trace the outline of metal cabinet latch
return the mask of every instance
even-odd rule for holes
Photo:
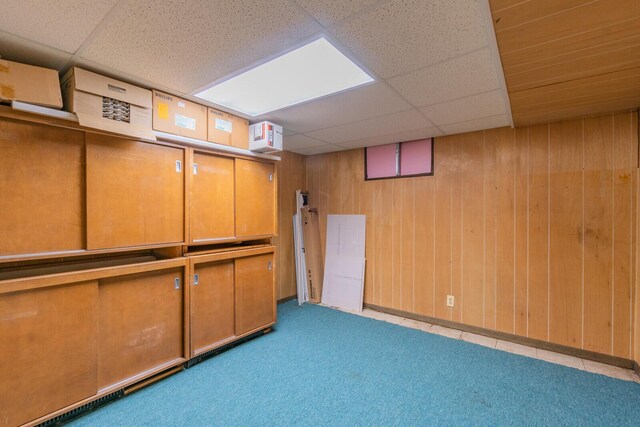
[[[194,163],[193,166],[193,174],[196,175],[198,174],[198,167],[197,163]]]
[[[272,262],[270,261],[268,261],[268,270],[271,271],[272,269]]]
[[[199,283],[199,274],[194,274],[194,286],[198,285]]]
[[[274,181],[273,180],[273,173],[269,173],[268,176],[269,183],[270,182]]]
[[[180,278],[175,278],[174,281],[174,287],[176,290],[180,289]]]
[[[178,172],[178,173],[182,171],[182,162],[180,160],[176,160],[175,164],[176,168],[176,172]]]

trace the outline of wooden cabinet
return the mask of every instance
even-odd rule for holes
[[[99,351],[98,388],[102,389],[150,370],[171,363],[175,364],[183,355],[183,269],[176,269],[153,271],[131,276],[117,277],[101,280],[99,288]]]
[[[195,264],[192,270],[194,276],[191,291],[191,324],[192,332],[191,337],[194,356],[229,341],[235,335],[234,322],[234,260],[225,260],[221,261]]]
[[[236,179],[236,237],[265,236],[275,234],[276,212],[276,182],[274,170],[274,164],[242,159],[236,159],[235,175]]]
[[[269,326],[275,322],[275,296],[273,259],[274,247],[264,246],[255,248],[229,251],[190,257],[191,285],[190,290],[192,357],[225,344],[244,335]]]
[[[85,399],[94,399],[180,364],[186,361],[188,343],[185,322],[187,291],[183,283],[186,260],[182,258],[127,264],[127,260],[120,261],[124,265],[114,265],[113,260],[105,261],[103,267],[72,271],[65,269],[53,274],[51,269],[41,271],[42,275],[32,277],[33,271],[0,273],[0,392],[0,426],[13,426],[36,420],[78,404]],[[176,278],[181,280],[176,290]]]
[[[87,166],[87,249],[100,249],[184,242],[184,149],[88,133],[86,150]]]
[[[190,218],[190,242],[194,244],[212,242],[222,239],[234,239],[234,194],[235,187],[234,180],[234,159],[202,153],[194,152],[191,171]]]
[[[0,285],[0,372],[0,426],[17,426],[96,394],[97,389],[97,316],[98,284],[94,281],[84,283],[4,293]]]
[[[84,189],[85,185],[84,132],[0,118],[0,237],[0,256],[79,250],[84,249],[85,239]]]
[[[240,258],[235,261],[235,274],[236,288],[235,303],[236,334],[241,335],[266,325],[275,321],[275,294],[273,268],[273,254],[269,253],[245,258]]]

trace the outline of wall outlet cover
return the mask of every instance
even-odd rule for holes
[[[455,297],[452,295],[447,295],[447,299],[446,303],[448,307],[454,307],[455,303]]]

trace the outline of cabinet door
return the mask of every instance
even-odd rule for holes
[[[98,387],[103,389],[118,382],[126,380],[136,375],[175,360],[184,356],[183,347],[183,270],[179,268],[100,280],[99,288],[99,346]],[[176,278],[179,282],[176,290]]]
[[[220,343],[234,336],[234,264],[232,260],[209,263],[196,264],[194,268],[194,275],[198,275],[192,280],[191,297],[191,332],[192,346],[196,355],[215,347],[215,343]]]
[[[273,266],[273,253],[235,259],[235,269],[236,335],[240,335],[275,321],[275,300]]]
[[[182,149],[94,134],[87,134],[87,249],[98,249],[180,242],[184,242],[184,150]]]
[[[241,159],[236,159],[236,237],[273,235],[275,231],[275,187],[274,164],[266,163]]]
[[[0,119],[0,237],[0,256],[84,249],[85,236],[84,191],[85,184],[84,136],[82,132],[4,119]]]
[[[234,160],[231,158],[195,153],[191,172],[192,176],[190,218],[191,243],[200,243],[225,238],[234,238]]]
[[[43,288],[14,293],[0,294],[0,425],[13,426],[20,425],[96,394],[97,390],[97,308],[98,286],[96,281],[80,284]]]

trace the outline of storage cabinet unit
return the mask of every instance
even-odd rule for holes
[[[85,183],[84,132],[8,119],[0,119],[0,237],[0,257],[12,255],[80,250],[84,249],[85,233],[85,222],[84,205]]]
[[[194,152],[191,170],[190,228],[190,240],[191,244],[210,243],[220,240],[234,238],[235,213],[234,204],[235,187],[234,166],[234,159],[200,152]]]
[[[190,257],[191,285],[191,316],[192,356],[198,355],[258,330],[267,328],[276,321],[274,269],[273,263],[274,247],[268,246],[255,248],[231,251]]]
[[[189,359],[269,327],[275,323],[274,248],[265,241],[276,233],[276,180],[274,164],[160,141],[142,141],[83,129],[73,122],[24,116],[0,105],[0,323],[0,427],[43,422],[102,397],[118,392],[171,369],[178,369]],[[189,256],[195,245],[208,245],[199,256]]]
[[[34,276],[16,277],[4,280],[0,273],[0,340],[3,344],[0,359],[0,425],[12,426],[29,422],[87,399],[109,393],[186,361],[187,332],[184,317],[188,294],[186,287],[182,286],[186,259],[174,259]],[[175,278],[181,279],[179,290],[175,285]]]
[[[276,234],[276,183],[273,163],[269,163],[240,159],[236,159],[236,167],[235,171],[236,181],[236,236],[240,237],[257,236],[267,236]]]
[[[184,242],[184,149],[101,135],[87,133],[87,249],[100,249]]]

